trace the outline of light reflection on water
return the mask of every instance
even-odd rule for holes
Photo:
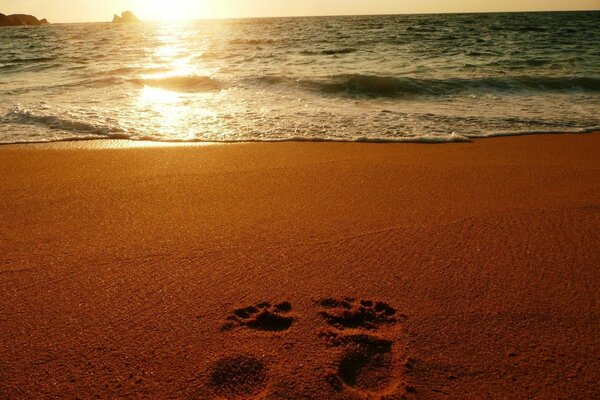
[[[200,118],[217,119],[217,113],[199,105],[209,101],[209,97],[216,96],[219,92],[198,93],[194,94],[161,88],[154,87],[145,84],[139,93],[139,97],[133,108],[144,110],[146,115],[151,115],[156,123],[156,133],[175,141],[188,141],[196,139],[196,134],[190,129],[188,121]],[[142,82],[164,82],[170,79],[186,82],[185,77],[211,77],[215,72],[204,68],[201,62],[193,63],[193,50],[190,45],[192,41],[186,30],[182,28],[181,23],[185,26],[190,23],[162,22],[156,35],[158,42],[162,44],[156,48],[150,58],[153,61],[146,65],[149,71],[159,65],[163,67],[163,71],[141,74]]]
[[[197,137],[187,129],[187,121],[193,117],[196,118],[203,116],[207,119],[213,119],[217,118],[217,114],[213,111],[194,106],[194,102],[187,98],[189,94],[183,94],[167,90],[145,86],[140,92],[136,108],[143,111],[147,115],[152,116],[152,118],[157,124],[156,129],[161,135],[168,136],[171,140],[178,141],[182,140],[187,141],[193,140]],[[205,94],[205,96],[212,96],[212,94]]]
[[[152,115],[156,123],[155,130],[176,140],[194,139],[182,127],[182,122],[189,117],[189,106],[185,106],[182,101],[182,94],[177,92],[149,86],[145,82],[133,107],[145,111],[145,115]],[[182,48],[187,42],[181,38],[181,31],[175,29],[174,23],[163,23],[156,34],[156,38],[162,45],[156,47],[150,57],[152,61],[146,66],[149,71],[159,65],[163,66],[163,72],[144,73],[140,75],[142,81],[159,81],[165,78],[179,76],[190,76],[194,74],[194,69],[190,64],[190,57],[185,57],[185,52]]]
[[[0,142],[59,140],[73,138],[119,138],[198,141],[279,140],[292,138],[344,140],[369,139],[444,141],[494,133],[579,130],[600,126],[600,74],[598,13],[539,13],[525,14],[299,18],[151,23],[117,26],[109,24],[54,25],[43,28],[0,30]]]

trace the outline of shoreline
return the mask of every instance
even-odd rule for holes
[[[384,395],[395,398],[491,398],[588,399],[598,395],[600,360],[596,330],[599,322],[600,242],[600,133],[511,136],[433,146],[411,143],[246,143],[211,146],[200,144],[160,145],[117,142],[113,147],[94,147],[100,143],[0,145],[0,258],[0,397],[9,399],[113,397],[180,398],[237,398],[246,395],[271,399],[355,399]],[[260,306],[267,317],[259,320],[247,308],[268,301],[272,307]],[[379,308],[377,318],[361,315],[359,305]],[[341,318],[349,308],[354,318]]]
[[[483,136],[473,136],[452,134],[442,140],[435,139],[431,136],[418,137],[384,138],[361,138],[349,140],[342,139],[308,138],[296,137],[292,138],[268,140],[232,140],[212,141],[208,140],[188,141],[171,141],[119,138],[81,138],[50,141],[28,142],[0,143],[0,148],[7,146],[50,146],[60,148],[69,148],[80,149],[91,148],[170,147],[195,146],[230,144],[271,143],[359,143],[382,144],[434,144],[469,143],[481,140],[508,137],[547,135],[576,135],[599,134],[600,130],[597,127],[580,131],[548,131],[514,132],[494,134],[487,134]]]

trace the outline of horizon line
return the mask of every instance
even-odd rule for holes
[[[300,15],[264,16],[217,17],[204,17],[185,19],[162,20],[158,19],[142,20],[139,22],[186,22],[216,20],[232,20],[255,19],[301,18],[338,17],[398,16],[439,15],[459,15],[482,14],[506,14],[529,13],[558,13],[562,12],[566,13],[573,12],[600,12],[600,8],[596,9],[580,9],[558,10],[527,10],[505,11],[472,11],[450,12],[427,12],[405,13],[385,13],[363,14],[344,14]],[[54,22],[50,21],[51,24],[60,24],[111,23],[111,20],[90,20],[86,21],[64,21]],[[123,10],[126,11],[131,11],[135,14],[134,10]],[[113,15],[121,15],[117,13]]]

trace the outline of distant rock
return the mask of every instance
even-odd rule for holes
[[[35,17],[30,15],[21,14],[5,15],[0,12],[0,26],[35,26],[46,25],[50,23],[45,19],[39,20]]]
[[[112,22],[115,23],[127,23],[140,22],[140,20],[130,11],[125,11],[119,16],[115,14]]]

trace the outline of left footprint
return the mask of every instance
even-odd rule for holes
[[[215,362],[211,367],[209,379],[209,385],[215,395],[220,397],[224,396],[230,399],[244,398],[255,395],[264,391],[268,382],[268,370],[265,364],[256,358],[248,356],[235,356],[221,359]]]
[[[236,326],[245,326],[252,329],[267,331],[283,331],[290,328],[294,321],[293,317],[289,315],[292,308],[290,302],[284,302],[274,305],[267,302],[263,302],[255,305],[236,309],[226,319],[231,322],[224,324],[221,330],[229,330]]]

